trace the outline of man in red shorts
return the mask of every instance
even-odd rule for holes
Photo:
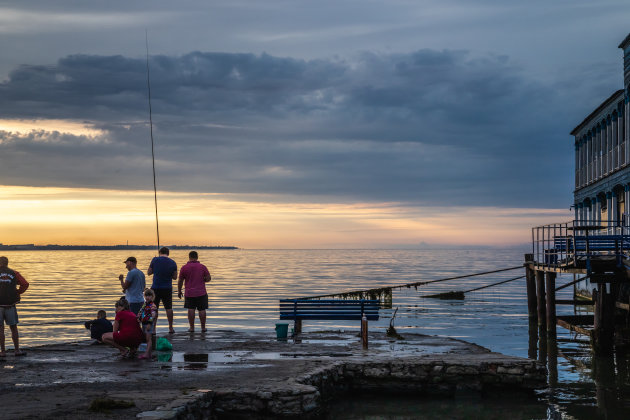
[[[199,318],[202,332],[206,332],[206,310],[208,307],[208,295],[204,284],[211,281],[211,276],[207,268],[198,261],[198,253],[192,250],[189,254],[189,261],[180,269],[178,284],[178,298],[182,299],[182,285],[185,289],[185,302],[184,307],[188,309],[189,332],[194,332],[195,310],[199,311]]]

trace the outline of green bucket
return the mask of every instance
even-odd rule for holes
[[[276,323],[275,326],[276,333],[277,335],[277,339],[287,339],[288,331],[288,324],[286,323]]]

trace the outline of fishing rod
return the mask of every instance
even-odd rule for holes
[[[154,141],[153,135],[152,116],[151,95],[150,74],[149,57],[148,34],[148,30],[145,29],[146,58],[147,77],[148,99],[149,108],[150,130],[151,147],[152,157],[153,182],[154,192],[155,215],[156,223],[157,245],[158,253],[160,248],[159,228],[158,211],[157,196],[156,177],[155,164]]]

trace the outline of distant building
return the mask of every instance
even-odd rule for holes
[[[575,189],[574,194],[575,220],[611,227],[617,225],[622,221],[629,220],[630,204],[630,125],[629,121],[630,73],[630,34],[617,46],[624,51],[624,88],[615,92],[584,119],[571,133],[575,138]]]

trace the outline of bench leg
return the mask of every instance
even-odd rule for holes
[[[368,323],[367,319],[363,318],[361,321],[361,335],[363,348],[366,349],[368,348]]]
[[[301,334],[302,332],[302,320],[300,319],[295,319],[294,326],[294,334],[297,335]]]

